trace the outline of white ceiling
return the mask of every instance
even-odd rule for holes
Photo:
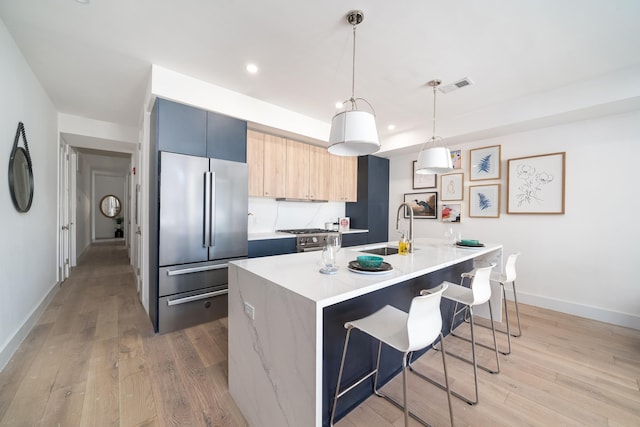
[[[438,118],[460,118],[597,78],[606,84],[605,76],[640,67],[640,2],[636,0],[487,0],[483,1],[387,0],[260,1],[256,0],[92,0],[87,6],[72,0],[0,0],[0,16],[59,112],[130,126],[138,126],[151,68],[155,64],[329,123],[336,110],[334,104],[350,97],[352,32],[344,17],[350,9],[363,9],[366,18],[357,30],[356,95],[367,99],[374,106],[383,145],[403,133],[422,135],[423,140],[431,136],[432,94],[426,83],[436,77],[446,84],[468,76],[475,85],[438,97]],[[251,61],[260,67],[258,75],[249,75],[244,68]],[[638,100],[638,87],[629,96]],[[394,131],[386,130],[389,124],[397,125]],[[576,104],[576,109],[594,106]]]

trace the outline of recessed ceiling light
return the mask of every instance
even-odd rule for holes
[[[90,0],[74,0],[78,3],[83,4],[89,4],[90,2]]]
[[[344,108],[343,107],[344,103],[342,102],[336,102],[335,104],[335,108],[338,109]]]
[[[389,124],[391,125],[388,125],[387,129],[390,130],[395,130],[396,126],[393,124]]]
[[[258,71],[258,67],[254,64],[248,64],[246,67],[246,69],[249,73],[254,74],[256,74]]]

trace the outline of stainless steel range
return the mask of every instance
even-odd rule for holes
[[[333,231],[316,228],[312,228],[308,229],[299,229],[277,230],[279,232],[290,233],[296,235],[296,251],[299,252],[320,251],[324,247],[327,237],[331,235],[339,235],[338,231]]]

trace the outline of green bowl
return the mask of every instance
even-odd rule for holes
[[[460,242],[461,244],[466,245],[477,245],[479,244],[479,240],[463,239]]]
[[[357,259],[359,265],[365,268],[373,268],[378,267],[382,264],[383,260],[383,258],[378,256],[358,256]]]

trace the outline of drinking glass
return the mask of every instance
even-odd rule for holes
[[[341,235],[339,234],[331,234],[326,237],[325,244],[334,247],[334,250],[336,254],[340,250],[341,246]]]
[[[454,231],[453,227],[449,227],[445,229],[445,238],[448,244],[455,244],[456,242],[456,235]]]
[[[322,264],[323,266],[320,270],[321,273],[328,274],[334,274],[339,269],[336,265],[336,254],[337,250],[336,246],[327,241],[323,248],[322,253]]]

